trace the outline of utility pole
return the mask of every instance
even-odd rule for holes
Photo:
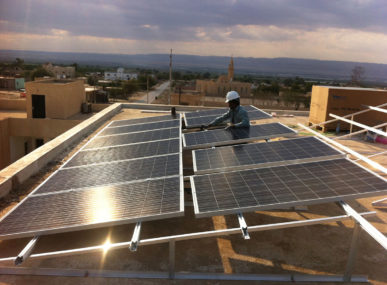
[[[149,105],[149,75],[147,75],[147,102]]]
[[[168,104],[170,104],[172,89],[172,49],[171,49],[170,53],[170,57],[169,74],[169,91]]]

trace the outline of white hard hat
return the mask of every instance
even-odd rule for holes
[[[224,102],[228,103],[228,102],[233,100],[238,99],[240,98],[239,94],[235,91],[229,91],[226,96],[226,101]]]

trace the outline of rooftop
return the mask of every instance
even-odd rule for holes
[[[284,273],[303,274],[343,274],[346,262],[354,223],[349,221],[289,229],[281,229],[251,233],[251,240],[245,240],[239,235],[183,241],[176,243],[176,271],[183,271],[231,273],[249,273],[280,274]],[[101,256],[101,252],[43,259],[30,259],[23,266],[31,267],[68,268],[80,268],[112,270],[163,271],[168,270],[168,247],[164,244],[141,246],[136,252],[131,252],[127,249],[111,250]],[[160,111],[145,110],[141,109],[129,108],[120,109],[112,118],[102,120],[98,127],[88,131],[69,148],[63,147],[60,154],[51,159],[49,164],[38,173],[22,183],[1,201],[1,216],[3,216],[67,160],[99,131],[111,121],[144,117],[161,116]],[[192,196],[186,191],[185,196],[185,216],[158,221],[144,222],[141,233],[141,239],[200,231],[210,231],[240,226],[235,215],[217,216],[210,218],[195,218],[192,203]],[[104,244],[108,238],[113,242],[123,242],[129,240],[135,224],[129,224],[120,226],[43,236],[34,252],[43,252],[84,247]],[[327,204],[308,206],[307,210],[295,210],[289,209],[273,211],[260,211],[243,214],[248,225],[267,224],[318,218],[343,214],[339,207],[331,203]],[[356,273],[368,274],[372,284],[384,284],[386,258],[375,241],[364,234],[361,239],[355,270]],[[136,280],[75,277],[25,276],[3,275],[1,279],[4,284],[21,284],[25,283],[36,284],[72,284],[76,283],[95,284],[96,280],[118,284],[133,284]],[[374,197],[351,201],[350,205],[358,211],[377,211],[377,217],[369,219],[376,228],[383,232],[387,221],[387,212],[373,208],[370,202],[383,198]],[[24,248],[29,239],[0,241],[0,257],[13,256]],[[380,152],[386,148],[381,145],[372,144],[357,140],[350,140],[342,143],[361,153]],[[262,120],[258,123],[277,122],[294,127],[298,122],[307,124],[307,117],[301,116],[281,117]],[[175,280],[173,284],[203,284],[199,281]],[[169,283],[169,280],[148,279],[147,284]],[[382,155],[373,159],[387,167],[387,162]],[[42,148],[48,149],[55,146],[46,144]],[[28,158],[35,161],[37,156]],[[74,129],[72,134],[66,136],[74,137]]]
[[[386,92],[386,90],[373,88],[369,88],[353,87],[344,87],[334,86],[330,86],[318,85],[318,87],[323,87],[331,89],[335,89],[348,90],[352,90],[369,91],[377,91]]]

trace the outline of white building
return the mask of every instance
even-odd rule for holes
[[[118,68],[116,73],[114,72],[104,72],[104,79],[107,80],[124,80],[137,79],[137,74],[135,73],[124,73],[124,69],[122,68]]]

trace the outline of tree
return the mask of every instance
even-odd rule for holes
[[[48,76],[53,77],[54,75],[46,70],[42,67],[39,67],[33,71],[31,75],[32,80],[33,80],[37,77],[41,77]]]
[[[351,83],[354,85],[360,85],[361,83],[364,79],[365,71],[364,67],[360,66],[356,66],[352,69],[351,76]]]
[[[137,91],[138,91],[139,88],[137,80],[133,79],[132,80],[128,80],[123,82],[122,87],[122,89],[124,93],[126,96],[127,97],[133,93]]]
[[[16,60],[14,64],[16,66],[17,66],[21,68],[23,68],[24,62],[24,60],[19,58],[16,58]]]

